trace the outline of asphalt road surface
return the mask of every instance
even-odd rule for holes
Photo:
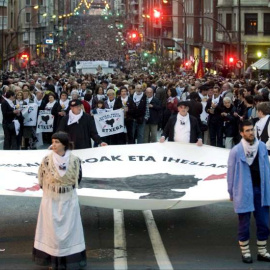
[[[234,213],[230,201],[201,207],[180,210],[154,211],[135,211],[106,209],[81,206],[81,213],[84,230],[88,260],[87,269],[104,270],[148,270],[213,269],[270,269],[270,263],[256,261],[255,233],[254,222],[252,227],[251,249],[255,259],[253,265],[247,265],[241,262],[241,257],[237,242],[237,218]],[[40,200],[35,198],[29,198],[1,196],[0,201],[1,208],[0,223],[0,269],[9,269],[40,270],[48,268],[34,265],[31,259],[31,254]]]

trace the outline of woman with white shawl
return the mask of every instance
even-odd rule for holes
[[[43,191],[43,196],[41,202],[36,229],[33,253],[33,259],[38,265],[49,266],[49,269],[70,269],[74,270],[84,268],[87,264],[83,229],[81,220],[80,211],[76,189],[82,178],[80,159],[71,153],[72,145],[69,140],[68,134],[64,132],[53,133],[51,146],[52,152],[43,158],[39,168],[38,175],[39,184]]]

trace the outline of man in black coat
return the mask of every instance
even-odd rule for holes
[[[103,146],[108,145],[102,141],[97,132],[96,127],[94,121],[91,116],[83,112],[81,107],[82,103],[80,100],[72,100],[69,105],[70,109],[69,114],[63,117],[61,120],[57,131],[63,131],[68,133],[71,139],[74,143],[74,149],[78,149],[91,148],[92,146],[91,142],[91,138],[97,143]]]
[[[208,118],[208,122],[210,138],[210,142],[211,146],[223,147],[223,120],[221,115],[223,103],[223,100],[220,94],[220,88],[216,85],[213,89],[213,95],[212,97],[208,99],[207,104],[205,108],[205,111],[209,114]]]
[[[14,92],[9,90],[3,98],[3,100],[1,104],[1,108],[3,117],[2,128],[3,126],[4,136],[4,142],[3,149],[6,150],[19,150],[20,144],[20,143],[17,139],[16,131],[15,129],[15,125],[13,124],[13,120],[17,119],[22,126],[23,118],[20,111],[21,110],[15,109],[14,101],[15,99],[15,94]]]
[[[153,95],[153,89],[150,87],[148,87],[145,92],[146,96],[146,109],[145,118],[146,122],[144,132],[144,143],[157,142],[157,135],[158,125],[160,121],[160,111],[162,110],[162,106],[160,101],[155,97]]]
[[[137,144],[145,143],[144,142],[144,134],[145,122],[146,102],[146,97],[144,93],[143,92],[142,85],[138,84],[135,87],[135,92],[132,96],[133,102],[135,103],[133,116],[134,120],[133,124],[133,128],[134,144],[135,142],[135,137],[137,140]]]
[[[185,101],[180,101],[178,104],[178,114],[171,116],[168,122],[165,127],[162,135],[159,142],[163,143],[168,137],[168,141],[182,142],[187,143],[197,143],[198,146],[202,146],[202,133],[199,127],[198,122],[196,118],[188,114],[189,107],[189,103]]]

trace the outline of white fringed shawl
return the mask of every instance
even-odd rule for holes
[[[38,175],[39,184],[43,189],[44,193],[55,199],[57,199],[61,193],[68,193],[72,194],[73,187],[78,188],[78,182],[80,166],[80,162],[79,158],[75,156],[71,153],[69,159],[69,165],[65,174],[61,177],[53,161],[53,157],[52,153],[43,158],[39,168]]]

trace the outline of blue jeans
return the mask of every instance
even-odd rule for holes
[[[267,206],[261,206],[261,192],[260,187],[253,187],[254,200],[254,204],[255,210],[253,213],[254,217],[256,221],[257,233],[256,232],[257,238],[257,240],[262,241],[267,240],[269,235],[269,207]],[[246,241],[250,239],[250,231],[249,233],[250,222],[251,212],[246,212],[248,213],[239,213],[238,215],[239,219],[238,230],[238,240],[241,241]]]
[[[134,142],[135,140],[137,137],[137,144],[141,144],[144,143],[144,132],[145,124],[145,120],[140,124],[136,122],[138,121],[134,120],[133,127],[133,132]],[[137,134],[136,132],[137,130]],[[136,136],[136,138],[134,137]]]

